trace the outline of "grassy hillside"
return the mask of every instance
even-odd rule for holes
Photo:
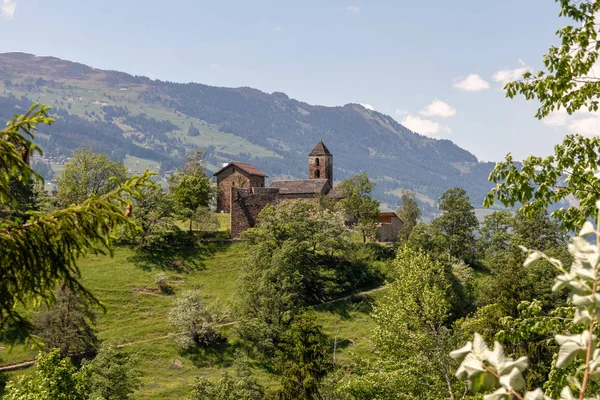
[[[234,296],[237,278],[246,253],[245,243],[213,243],[204,245],[197,263],[184,272],[165,271],[171,279],[170,283],[175,289],[175,295],[163,295],[158,292],[153,277],[158,271],[154,269],[143,269],[132,263],[134,252],[127,248],[118,248],[113,258],[105,256],[90,256],[80,262],[84,284],[106,305],[106,313],[99,313],[97,327],[100,338],[124,346],[121,351],[138,353],[143,374],[143,386],[136,395],[147,399],[181,398],[187,395],[196,376],[201,375],[216,378],[231,365],[234,352],[240,345],[230,325],[221,328],[228,338],[227,342],[217,348],[196,354],[183,354],[169,337],[167,316],[176,294],[188,289],[199,289],[205,301],[217,304],[218,308],[224,311],[229,307]],[[372,352],[370,337],[374,324],[369,314],[371,299],[382,292],[375,292],[371,295],[317,306],[319,321],[327,334],[338,342],[336,358],[341,362],[348,362],[350,352],[366,356]],[[0,366],[13,364],[34,358],[37,352],[26,345],[18,345],[12,348],[0,347]],[[254,363],[254,371],[266,386],[277,385],[277,381],[272,379],[259,364]],[[23,370],[5,374],[5,378],[13,378],[29,371]]]
[[[35,100],[53,106],[57,121],[53,127],[43,130],[37,139],[49,156],[68,155],[76,148],[84,146],[105,152],[114,159],[123,160],[131,170],[139,170],[145,166],[166,173],[178,165],[183,155],[196,147],[207,152],[208,169],[215,171],[222,163],[234,160],[251,162],[274,179],[282,177],[306,178],[307,154],[321,138],[335,155],[334,178],[339,180],[365,170],[377,184],[376,195],[381,201],[393,207],[399,203],[399,189],[408,189],[418,193],[424,209],[429,212],[436,210],[432,205],[445,190],[457,185],[466,189],[474,203],[479,204],[490,187],[487,177],[492,165],[478,162],[475,156],[447,140],[436,140],[412,132],[390,117],[355,104],[338,107],[327,107],[312,105],[293,99],[282,93],[268,94],[252,88],[222,88],[193,83],[185,84],[158,81],[114,71],[105,71],[51,57],[42,57],[21,53],[0,54],[0,119],[9,118]]]

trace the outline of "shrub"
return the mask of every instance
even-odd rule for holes
[[[216,314],[211,308],[202,303],[198,291],[186,291],[176,300],[174,305],[169,314],[169,323],[173,330],[172,334],[174,341],[178,344],[185,350],[192,350],[196,348],[206,348],[214,344],[223,342],[225,339],[217,329],[216,324],[218,321]]]
[[[161,272],[155,275],[154,278],[160,292],[164,294],[172,294],[173,292],[173,288],[169,284],[169,278],[166,274]]]

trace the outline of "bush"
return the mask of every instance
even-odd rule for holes
[[[88,308],[83,299],[71,290],[67,288],[61,288],[56,291],[56,303],[50,306],[46,306],[34,315],[33,320],[34,334],[40,337],[47,349],[58,348],[62,357],[71,356],[80,356],[96,352],[99,342],[93,327],[96,315],[94,311]]]
[[[90,371],[91,376],[90,380],[91,386],[91,398],[96,399],[126,400],[131,399],[135,390],[140,387],[141,383],[139,378],[141,374],[137,366],[138,361],[136,357],[131,355],[120,354],[114,345],[104,341],[101,346],[96,357],[91,361],[84,364],[84,369]]]
[[[212,345],[223,342],[225,339],[217,329],[216,324],[218,321],[213,310],[202,303],[198,291],[186,291],[176,300],[174,305],[169,314],[169,323],[173,330],[172,334],[174,341],[178,344],[185,350],[192,350],[196,348],[206,348]]]
[[[168,295],[173,293],[173,289],[169,284],[169,278],[166,274],[161,272],[155,275],[154,278],[160,292]]]

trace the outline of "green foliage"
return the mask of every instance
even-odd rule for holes
[[[598,52],[600,44],[597,39],[598,33],[595,21],[600,8],[600,2],[596,0],[585,1],[567,0],[556,0],[560,5],[561,9],[559,15],[573,20],[577,26],[567,25],[560,28],[556,33],[560,40],[560,46],[552,46],[543,58],[546,71],[540,71],[534,74],[530,72],[525,73],[521,81],[509,82],[505,88],[508,97],[512,98],[517,94],[521,94],[527,99],[538,99],[541,104],[535,116],[541,119],[557,109],[563,108],[570,114],[583,107],[591,111],[598,111],[599,79],[594,76],[592,69],[598,57]]]
[[[472,205],[464,189],[456,187],[447,191],[441,196],[439,208],[442,214],[431,222],[433,227],[437,228],[445,238],[447,245],[447,251],[449,255],[459,259],[467,257],[472,258],[474,254],[474,231],[478,228],[479,224]]]
[[[10,400],[86,400],[90,399],[90,390],[91,386],[90,377],[90,372],[85,369],[79,371],[74,367],[69,358],[61,358],[59,350],[55,349],[47,353],[40,353],[37,358],[34,373],[23,377],[16,381],[12,381],[7,384],[6,391],[3,399]]]
[[[339,204],[339,206],[350,220],[355,229],[361,233],[364,241],[368,238],[374,238],[376,234],[376,227],[379,217],[379,202],[370,196],[375,185],[369,179],[366,173],[362,172],[344,180],[336,188],[341,191],[343,197]]]
[[[497,186],[486,196],[485,205],[492,206],[496,197],[504,205],[522,204],[521,210],[527,214],[537,212],[556,202],[569,202],[571,195],[578,200],[577,206],[562,207],[551,214],[568,229],[573,231],[588,219],[597,217],[595,204],[600,198],[600,183],[595,174],[599,168],[600,139],[596,137],[587,138],[580,135],[567,135],[562,144],[555,146],[555,154],[545,157],[531,156],[524,160],[521,168],[514,162],[511,155],[507,155],[505,161],[496,165],[489,178]],[[560,39],[560,46],[552,46],[543,58],[546,71],[540,71],[534,74],[530,72],[525,73],[522,80],[508,83],[505,88],[508,98],[521,94],[527,99],[537,99],[541,104],[535,116],[540,119],[563,107],[569,115],[585,107],[590,111],[597,111],[600,88],[600,80],[593,75],[592,67],[598,58],[599,43],[596,17],[600,8],[600,1],[557,0],[560,4],[560,15],[571,19],[576,24],[563,26],[555,32]]]
[[[398,210],[397,214],[403,224],[398,237],[401,242],[406,242],[415,226],[416,226],[421,213],[414,193],[404,190],[401,197],[402,205]]]
[[[147,242],[152,242],[156,240],[155,236],[160,236],[166,232],[176,229],[173,222],[175,210],[174,202],[171,195],[163,192],[161,186],[149,186],[141,190],[139,194],[134,199],[134,206],[133,218],[135,222],[141,229],[135,232],[139,235],[141,248],[144,249],[147,247]]]
[[[279,369],[282,375],[282,387],[279,392],[279,398],[283,400],[306,400],[321,399],[319,384],[326,375],[333,369],[333,365],[328,354],[329,339],[322,331],[321,327],[315,324],[316,318],[313,312],[305,312],[296,316],[289,328],[283,335],[279,355],[280,362]]]
[[[202,376],[198,377],[195,382],[192,394],[188,398],[188,400],[252,400],[263,399],[265,394],[264,389],[252,375],[247,361],[238,353],[235,358],[233,367],[234,371],[233,375],[225,372],[222,378],[215,382],[213,382]]]
[[[85,149],[79,149],[74,152],[69,162],[65,164],[64,169],[58,178],[57,191],[57,196],[61,204],[66,206],[72,204],[80,204],[92,197],[100,197],[115,190],[119,187],[119,182],[124,182],[128,174],[127,168],[120,162],[111,161],[105,153],[93,153],[91,148]]]
[[[33,134],[37,129],[37,124],[50,124],[54,122],[54,119],[48,116],[49,107],[42,105],[33,104],[25,114],[21,115],[15,115],[12,120],[7,122],[6,128],[0,131],[0,204],[12,203],[13,206],[18,206],[18,201],[11,192],[10,185],[13,179],[26,184],[42,178],[28,165],[28,159],[36,152],[41,153],[41,149],[33,143],[34,136]]]
[[[90,374],[90,394],[92,399],[121,400],[125,400],[132,399],[134,391],[140,387],[140,379],[141,373],[138,366],[138,358],[134,355],[126,355],[118,352],[115,346],[108,342],[103,342],[96,356],[93,360],[84,363],[82,370]]]
[[[212,345],[222,342],[224,338],[218,330],[216,326],[218,319],[213,308],[202,303],[198,291],[185,291],[177,298],[173,307],[169,313],[169,323],[172,329],[172,336],[175,342],[185,350],[193,350],[197,348],[206,348]]]
[[[0,263],[3,277],[0,281],[0,326],[7,322],[23,320],[16,307],[19,303],[25,305],[32,301],[51,302],[54,297],[52,292],[58,284],[62,284],[74,291],[81,293],[90,300],[98,302],[79,282],[80,274],[75,261],[89,252],[110,253],[113,229],[120,227],[131,229],[135,227],[131,220],[124,215],[122,208],[127,202],[122,198],[125,193],[130,195],[147,184],[150,174],[146,173],[140,177],[134,177],[103,196],[87,199],[81,204],[48,212],[30,211],[25,221],[19,218],[0,219]],[[22,148],[32,151],[36,148],[28,137],[32,139],[31,133],[39,123],[49,123],[53,120],[47,117],[47,107],[43,106],[37,109],[35,104],[27,114],[15,117],[0,134],[1,171],[0,176],[0,199],[3,204],[18,204],[9,192],[9,183],[13,178],[28,184],[38,177],[23,159]]]
[[[492,258],[500,253],[507,252],[510,242],[513,236],[512,231],[514,223],[514,218],[511,212],[507,211],[495,211],[485,217],[480,227],[480,236],[477,240],[477,253],[480,258]]]
[[[552,212],[552,216],[562,223],[567,230],[574,230],[589,218],[594,218],[598,215],[594,203],[600,199],[600,182],[594,173],[599,169],[600,140],[598,137],[587,138],[579,135],[567,135],[562,144],[554,146],[555,154],[544,158],[535,156],[531,156],[525,159],[520,168],[513,160],[511,154],[507,155],[505,161],[497,164],[490,175],[490,180],[496,183],[496,187],[492,189],[486,198],[484,206],[493,206],[495,197],[503,204],[507,206],[513,206],[518,203],[522,204],[520,210],[528,216],[547,208],[554,203],[570,201],[570,197],[574,196],[579,201],[577,206],[562,207]]]
[[[276,208],[271,206],[265,207],[259,216],[258,226],[244,232],[244,237],[249,240],[249,255],[239,280],[238,297],[238,312],[243,318],[238,328],[242,337],[263,355],[272,356],[279,345],[282,335],[302,307],[335,298],[380,280],[380,274],[372,269],[369,264],[358,260],[345,260],[345,254],[351,247],[348,230],[344,225],[342,215],[326,210],[321,210],[314,204],[307,202],[283,203]]]
[[[88,307],[84,300],[76,293],[65,287],[56,290],[56,304],[46,305],[34,315],[32,322],[34,329],[33,333],[41,339],[46,349],[59,349],[61,356],[81,356],[95,353],[99,343],[95,330],[93,326],[96,319],[96,313]]]
[[[450,317],[452,293],[452,286],[446,266],[439,262],[431,259],[425,252],[404,247],[399,250],[394,265],[396,278],[387,292],[383,301],[376,305],[373,315],[377,323],[373,339],[378,357],[378,363],[348,381],[345,385],[344,391],[350,393],[357,399],[369,398],[392,399],[429,399],[452,398],[460,392],[462,388],[452,375],[455,367],[454,362],[445,355],[453,343],[451,330],[447,326]]]
[[[563,387],[560,394],[561,398],[568,399],[574,398],[572,390],[578,391],[580,400],[593,390],[591,382],[600,378],[600,350],[597,349],[598,339],[595,334],[600,318],[597,289],[600,269],[600,227],[595,228],[590,222],[585,222],[578,236],[574,237],[568,249],[574,259],[570,270],[566,269],[561,261],[536,250],[521,249],[529,255],[523,264],[527,266],[542,258],[562,273],[556,279],[552,290],[556,291],[566,288],[571,292],[570,299],[575,309],[570,330],[567,334],[555,334],[554,339],[560,347],[555,360],[555,369],[577,365],[574,373],[566,378],[569,385]],[[453,357],[463,361],[456,373],[457,377],[468,380],[472,389],[476,391],[495,391],[485,398],[506,399],[515,397],[519,399],[548,399],[540,389],[521,394],[527,387],[523,374],[529,363],[526,356],[515,360],[507,358],[500,343],[496,341],[493,351],[489,349],[480,335],[476,334],[473,342],[469,342],[462,348],[451,353]],[[540,312],[539,305],[533,303],[526,311],[525,317],[518,324],[530,324],[531,318]],[[547,333],[547,325],[533,324],[524,329],[530,340],[532,334]],[[596,235],[596,243],[592,244],[586,239],[592,235]],[[558,310],[563,319],[569,312]],[[522,330],[518,329],[511,334],[523,335]],[[572,332],[574,325],[581,329],[576,333]],[[547,389],[555,390],[555,385],[547,385]],[[557,328],[555,323],[551,328]]]
[[[178,173],[174,174],[170,179],[169,186],[178,213],[183,220],[190,220],[190,232],[192,228],[192,218],[200,208],[207,208],[210,204],[214,190],[211,185],[210,179],[204,174],[203,159],[204,153],[198,151],[187,157],[187,161]]]

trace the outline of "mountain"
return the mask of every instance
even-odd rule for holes
[[[444,190],[458,185],[466,189],[475,205],[479,205],[491,185],[486,178],[494,164],[478,162],[475,156],[448,140],[437,140],[414,133],[390,117],[357,104],[332,107],[312,105],[293,99],[280,92],[269,94],[250,88],[223,88],[194,83],[177,83],[161,81],[114,71],[99,70],[85,65],[52,57],[40,57],[24,53],[0,53],[0,119],[6,119],[25,109],[34,101],[52,106],[56,124],[41,129],[36,139],[48,157],[68,156],[75,148],[86,147],[105,152],[113,159],[124,161],[131,169],[151,168],[164,173],[176,167],[185,153],[196,147],[206,151],[207,168],[214,172],[222,163],[234,160],[252,163],[272,178],[305,178],[307,173],[307,155],[315,144],[322,139],[334,155],[334,179],[339,180],[365,170],[376,183],[376,196],[393,208],[398,204],[401,188],[414,191],[425,208],[431,208]]]

